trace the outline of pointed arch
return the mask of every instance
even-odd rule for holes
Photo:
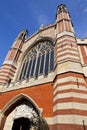
[[[33,42],[31,46],[28,47],[23,54],[22,59],[23,60],[25,56],[31,48],[37,44],[41,41],[50,41],[54,46],[56,41],[56,40],[50,37],[45,37],[39,36],[39,38],[38,36],[34,42]]]
[[[19,72],[17,76],[17,80],[20,81],[27,79],[33,78],[38,79],[39,76],[42,75],[45,77],[49,75],[48,74],[54,70],[54,42],[52,38],[48,37],[38,37],[26,50],[25,48],[25,52],[24,52],[22,57],[21,62],[19,69]]]
[[[16,96],[6,104],[4,108],[2,109],[1,113],[6,116],[8,116],[10,112],[11,113],[15,108],[15,107],[23,103],[24,102],[26,102],[31,103],[31,104],[39,116],[40,114],[41,116],[41,112],[38,106],[33,99],[25,94],[22,93]]]

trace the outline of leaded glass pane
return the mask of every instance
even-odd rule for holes
[[[36,56],[33,60],[31,72],[30,77],[32,77],[33,76],[35,67],[36,58]]]
[[[35,74],[35,78],[39,77],[38,76],[39,67],[40,61],[40,57],[39,55],[37,62]]]
[[[49,51],[46,55],[45,68],[45,76],[49,75],[48,74],[49,64]]]
[[[51,51],[50,62],[50,70],[51,72],[54,68],[54,50]]]
[[[23,75],[24,75],[23,77],[25,80],[26,76],[26,72],[28,64],[28,60],[26,63],[25,61],[25,66]]]
[[[19,79],[20,81],[22,78],[24,68],[25,64],[25,63],[24,61],[21,72]]]
[[[43,72],[44,64],[44,59],[45,55],[43,54],[42,56],[40,68],[40,74],[44,73]]]
[[[32,58],[29,63],[29,66],[27,72],[26,78],[29,78],[30,72],[32,62]]]

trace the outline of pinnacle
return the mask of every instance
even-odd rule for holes
[[[57,14],[61,13],[62,12],[66,12],[67,14],[68,11],[65,4],[60,4],[57,8]]]

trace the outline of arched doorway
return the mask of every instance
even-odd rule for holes
[[[10,130],[29,130],[33,128],[34,127],[38,128],[38,124],[36,123],[38,123],[39,115],[38,114],[33,107],[29,102],[23,102],[23,103],[16,107],[14,111],[14,115],[13,119],[14,121],[13,122],[12,129]]]
[[[30,122],[28,118],[27,118],[21,117],[23,118],[15,119],[12,127],[12,130],[30,130]]]
[[[19,125],[18,128],[20,126],[20,128],[19,130],[25,129],[25,130],[27,129],[23,127],[25,126],[22,124],[23,122],[27,123],[29,128],[31,127],[33,117],[36,116],[36,118],[41,116],[41,112],[37,104],[28,96],[24,94],[20,94],[15,97],[9,102],[8,101],[8,105],[7,103],[6,106],[2,109],[1,114],[2,112],[3,117],[1,120],[1,130],[8,130],[6,129],[13,130],[11,129],[15,130],[14,127],[17,127],[17,125],[15,125],[17,121],[22,123],[20,124],[22,125]],[[5,118],[4,122],[2,119]],[[21,129],[21,127],[22,127],[24,128]],[[17,130],[19,129],[15,129]]]
[[[1,124],[1,130],[39,130],[37,129],[42,130],[49,130],[48,124],[47,123],[41,115],[41,112],[38,106],[31,98],[24,94],[20,94],[15,97],[9,102],[8,103],[2,110],[1,112],[2,114],[3,115],[1,121],[2,119]]]

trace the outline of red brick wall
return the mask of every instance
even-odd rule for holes
[[[23,93],[24,94],[25,94],[34,100],[39,107],[39,108],[43,108],[43,116],[47,117],[51,117],[53,115],[52,110],[53,112],[52,108],[53,110],[53,90],[52,83],[48,83],[50,84],[45,84],[37,86],[30,87],[25,89],[21,89],[7,92],[5,94],[5,92],[0,95],[0,109],[1,109],[13,98],[19,94]]]

